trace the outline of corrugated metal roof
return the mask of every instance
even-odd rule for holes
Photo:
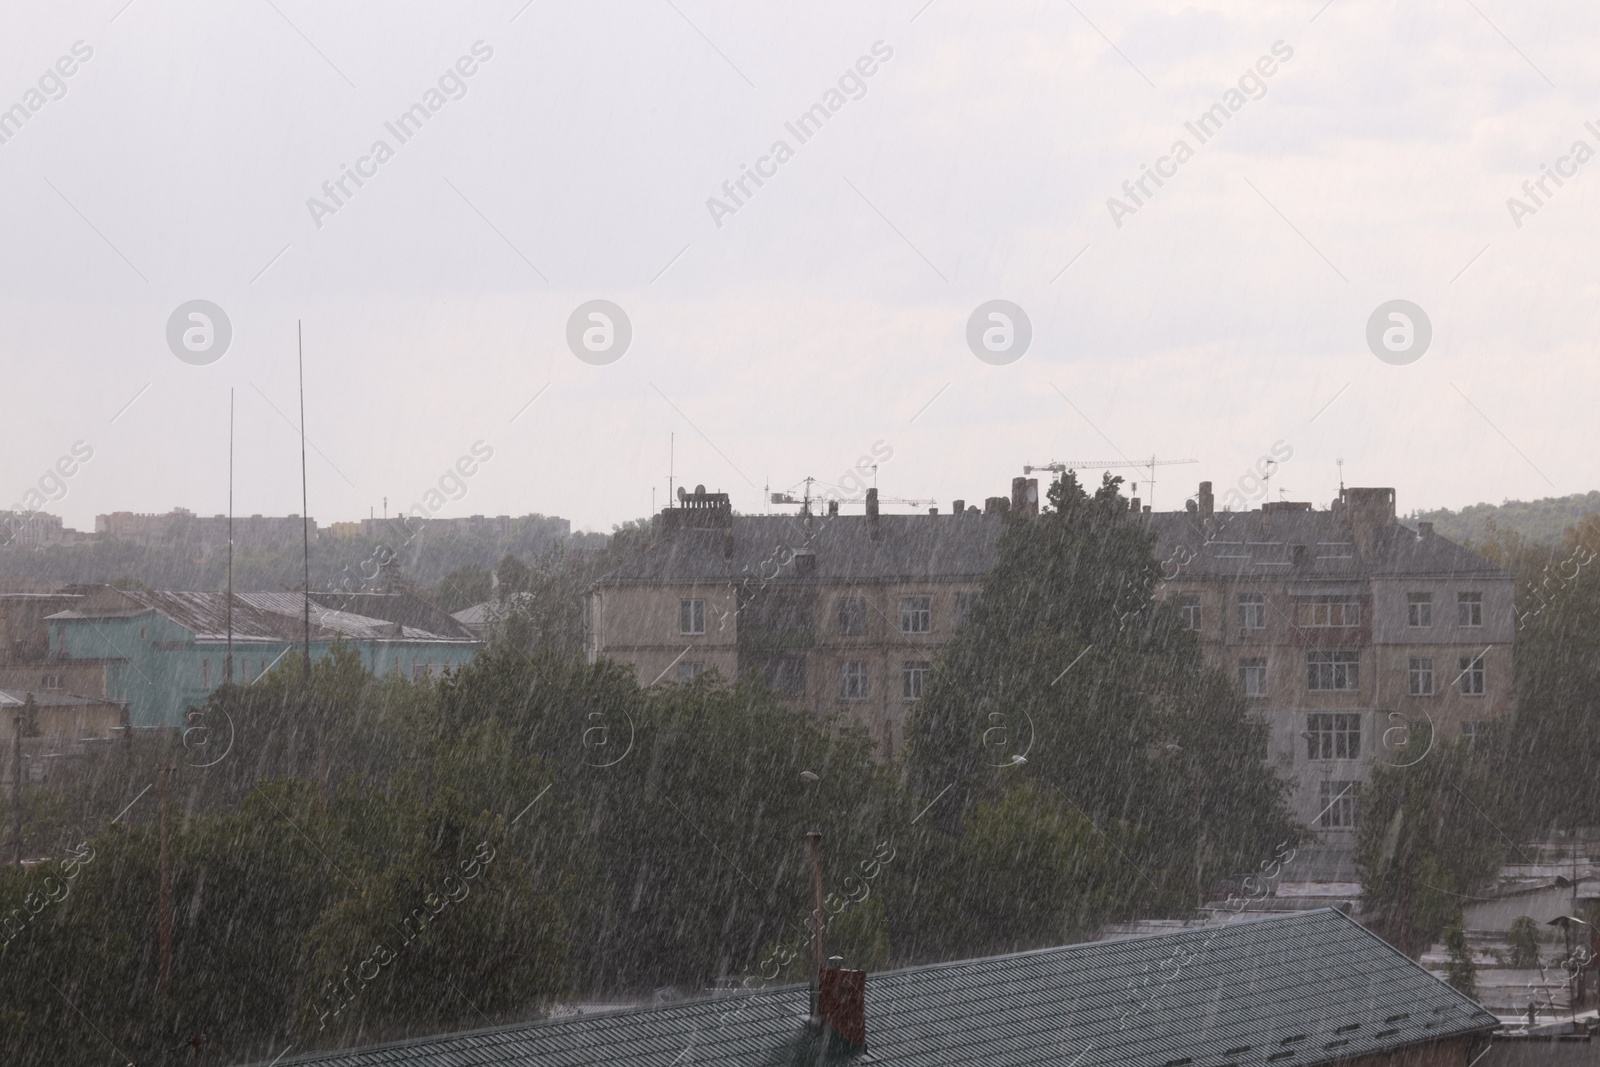
[[[54,690],[37,690],[8,688],[0,690],[0,707],[20,707],[25,705],[29,696],[33,698],[36,707],[40,708],[115,704],[120,705],[128,702],[106,698],[81,696]]]
[[[683,529],[657,540],[648,550],[598,581],[597,586],[666,581],[736,581],[742,578],[797,578],[792,554],[806,548],[815,555],[814,581],[899,579],[920,580],[980,578],[995,564],[1003,521],[1002,515],[883,515],[878,519],[879,537],[874,540],[866,516],[732,516],[730,530]]]
[[[400,622],[327,607],[321,600],[345,601],[314,593],[310,605],[313,641],[328,642],[339,636],[356,641],[381,641],[476,642],[477,638],[446,614],[427,607],[402,604],[398,595],[388,595],[388,601],[368,597],[355,599],[354,603],[392,612]],[[120,598],[115,607],[70,609],[48,617],[53,620],[125,617],[150,612],[158,613],[193,633],[196,640],[225,641],[228,629],[228,601],[226,593],[170,591],[118,590]],[[298,592],[234,593],[232,608],[233,639],[237,642],[262,641],[300,641],[303,637],[304,597]],[[430,621],[428,629],[405,624],[406,613]]]
[[[1222,1067],[1229,1064],[1316,1065],[1494,1029],[1499,1020],[1351,920],[1332,909],[1146,937],[1079,945],[873,974],[867,980],[867,1050],[853,1061],[861,1064],[1016,1065],[1054,1064]],[[753,1065],[770,1062],[798,1033],[809,1002],[805,987],[784,989],[510,1026],[283,1061],[345,1067],[388,1065],[505,1065],[698,1064]]]
[[[1196,556],[1181,567],[1184,577],[1280,576],[1298,581],[1360,580],[1371,577],[1470,576],[1510,578],[1510,574],[1475,552],[1438,535],[1424,536],[1397,522],[1382,526],[1368,549],[1357,545],[1349,520],[1342,514],[1330,511],[1258,512],[1218,512],[1209,521],[1187,512],[1152,513],[1147,519],[1157,534],[1159,559],[1171,559],[1180,546],[1187,546]],[[1293,549],[1303,545],[1303,561],[1295,566]]]

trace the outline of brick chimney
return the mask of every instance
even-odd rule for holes
[[[881,535],[879,516],[878,490],[874,487],[867,490],[866,505],[866,519],[869,535],[872,540],[878,540]]]
[[[964,514],[965,508],[965,501],[961,499],[953,500],[952,513],[957,516]]]
[[[1200,518],[1208,518],[1214,515],[1215,505],[1212,481],[1201,481],[1199,485],[1197,504],[1197,513]]]
[[[821,1022],[851,1047],[858,1049],[866,1045],[865,997],[866,991],[866,971],[838,968],[821,970],[818,1012]]]

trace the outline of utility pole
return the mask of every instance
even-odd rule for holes
[[[22,737],[24,722],[23,716],[14,716],[13,771],[13,793],[12,797],[13,809],[14,864],[19,867],[23,864],[21,787],[23,770],[22,765]]]
[[[821,832],[813,831],[806,834],[808,864],[812,875],[814,909],[812,913],[813,943],[813,961],[811,971],[811,1014],[814,1019],[820,1017],[820,980],[824,962],[823,927],[823,902],[821,856],[822,837]]]
[[[159,971],[156,991],[158,995],[166,994],[170,986],[172,961],[172,933],[173,913],[169,832],[169,805],[171,764],[163,764],[159,771],[159,882]]]

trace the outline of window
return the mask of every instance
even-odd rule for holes
[[[1202,616],[1200,600],[1199,596],[1183,596],[1178,598],[1177,603],[1181,620],[1184,627],[1189,630],[1198,631],[1202,629]]]
[[[681,599],[680,604],[680,614],[679,618],[680,634],[705,634],[705,601],[700,599]]]
[[[140,640],[145,640],[148,636],[148,626],[142,626],[139,628],[138,635]]]
[[[1415,628],[1421,628],[1432,627],[1432,595],[1427,593],[1412,593],[1407,595],[1408,619],[1408,626]]]
[[[870,698],[870,687],[869,664],[864,661],[846,661],[841,665],[840,682],[840,700],[865,700]]]
[[[1359,759],[1361,755],[1361,733],[1359,713],[1313,713],[1308,715],[1308,729],[1306,734],[1308,759],[1315,760],[1344,759]]]
[[[1238,670],[1239,682],[1246,696],[1259,697],[1267,695],[1266,662],[1264,658],[1240,659]]]
[[[868,601],[861,597],[845,597],[840,600],[839,617],[839,634],[844,635],[863,635],[867,633],[868,611]]]
[[[680,683],[687,683],[692,681],[705,671],[705,664],[701,662],[678,662],[676,670],[676,681]]]
[[[1476,627],[1482,625],[1482,594],[1478,592],[1464,592],[1458,594],[1457,601],[1458,610],[1457,615],[1457,621],[1460,626]]]
[[[432,669],[430,664],[414,661],[412,668],[412,677],[414,681],[420,681],[427,680],[431,675]]]
[[[1319,798],[1321,810],[1316,820],[1318,826],[1325,828],[1337,828],[1346,829],[1355,827],[1357,818],[1355,791],[1357,783],[1350,781],[1325,781],[1320,783]]]
[[[955,626],[959,628],[968,625],[971,621],[973,611],[981,597],[980,591],[956,593]]]
[[[61,675],[57,674],[43,675],[42,682],[42,688],[50,690],[58,690],[62,688],[62,682]]]
[[[1461,726],[1462,734],[1470,748],[1475,748],[1479,741],[1483,739],[1486,734],[1488,723],[1479,721],[1462,721]]]
[[[1411,696],[1431,696],[1435,693],[1434,670],[1432,658],[1412,656],[1409,660],[1408,675],[1408,691]]]
[[[1486,690],[1486,674],[1483,656],[1475,657],[1463,657],[1459,660],[1460,672],[1460,690],[1463,695],[1484,695]]]
[[[207,689],[211,688],[211,662],[208,658],[202,661],[202,687]]]
[[[1241,629],[1248,630],[1257,630],[1264,629],[1266,625],[1266,604],[1264,596],[1257,594],[1240,594],[1239,599],[1239,624]]]
[[[1329,628],[1352,627],[1360,625],[1360,602],[1351,597],[1319,596],[1302,601],[1299,605],[1300,625],[1318,628]]]
[[[909,702],[920,700],[923,695],[930,666],[929,661],[905,661],[902,665],[902,700]]]
[[[931,633],[931,616],[930,597],[922,597],[902,597],[900,601],[900,628],[903,633]]]
[[[1356,691],[1359,687],[1359,651],[1308,651],[1307,656],[1307,685],[1309,691]]]

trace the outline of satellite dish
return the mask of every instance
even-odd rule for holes
[[[701,496],[706,495],[706,490],[704,484],[697,484],[695,488],[695,494]]]
[[[814,772],[807,770],[800,771],[800,777],[807,782],[814,782],[819,781],[819,776]]]
[[[677,490],[677,499],[681,502],[685,500],[687,496],[687,492],[684,487],[680,485]]]

